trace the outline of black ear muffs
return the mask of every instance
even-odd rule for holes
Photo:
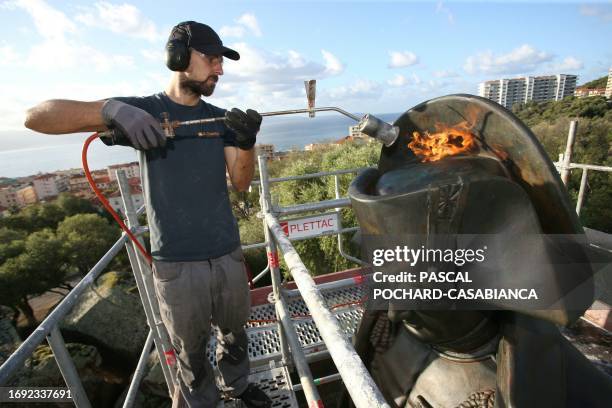
[[[189,25],[181,23],[174,28],[168,41],[165,48],[166,52],[166,64],[169,69],[173,71],[185,71],[189,65],[190,59],[190,43],[191,35]]]
[[[173,71],[185,71],[189,65],[190,59],[190,54],[189,47],[183,41],[179,40],[169,40],[166,45],[166,64],[169,69]]]

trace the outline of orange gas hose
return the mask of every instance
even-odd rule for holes
[[[105,208],[112,216],[119,225],[123,231],[127,234],[130,239],[137,247],[149,264],[152,264],[152,257],[146,250],[131,231],[124,223],[120,216],[116,213],[106,198],[99,189],[95,183],[88,166],[87,154],[90,143],[99,137],[98,133],[94,133],[85,140],[82,151],[82,163],[85,175],[89,183],[95,194]]]

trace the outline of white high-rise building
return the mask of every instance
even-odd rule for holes
[[[537,101],[556,100],[560,100],[567,96],[574,95],[577,79],[576,75],[557,74],[559,75],[527,77],[493,80],[484,82],[479,85],[479,95],[492,100],[509,109],[516,104],[526,103],[531,100]]]
[[[610,68],[609,71],[605,95],[608,98],[612,98],[612,68]]]

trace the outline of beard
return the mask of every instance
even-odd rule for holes
[[[185,91],[194,95],[198,96],[205,96],[207,97],[213,94],[218,79],[218,75],[211,75],[203,81],[199,81],[188,79],[182,78],[180,81],[180,87]]]

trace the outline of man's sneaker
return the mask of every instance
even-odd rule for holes
[[[245,391],[237,397],[249,408],[268,408],[272,406],[272,401],[258,386],[253,383],[249,383]]]

